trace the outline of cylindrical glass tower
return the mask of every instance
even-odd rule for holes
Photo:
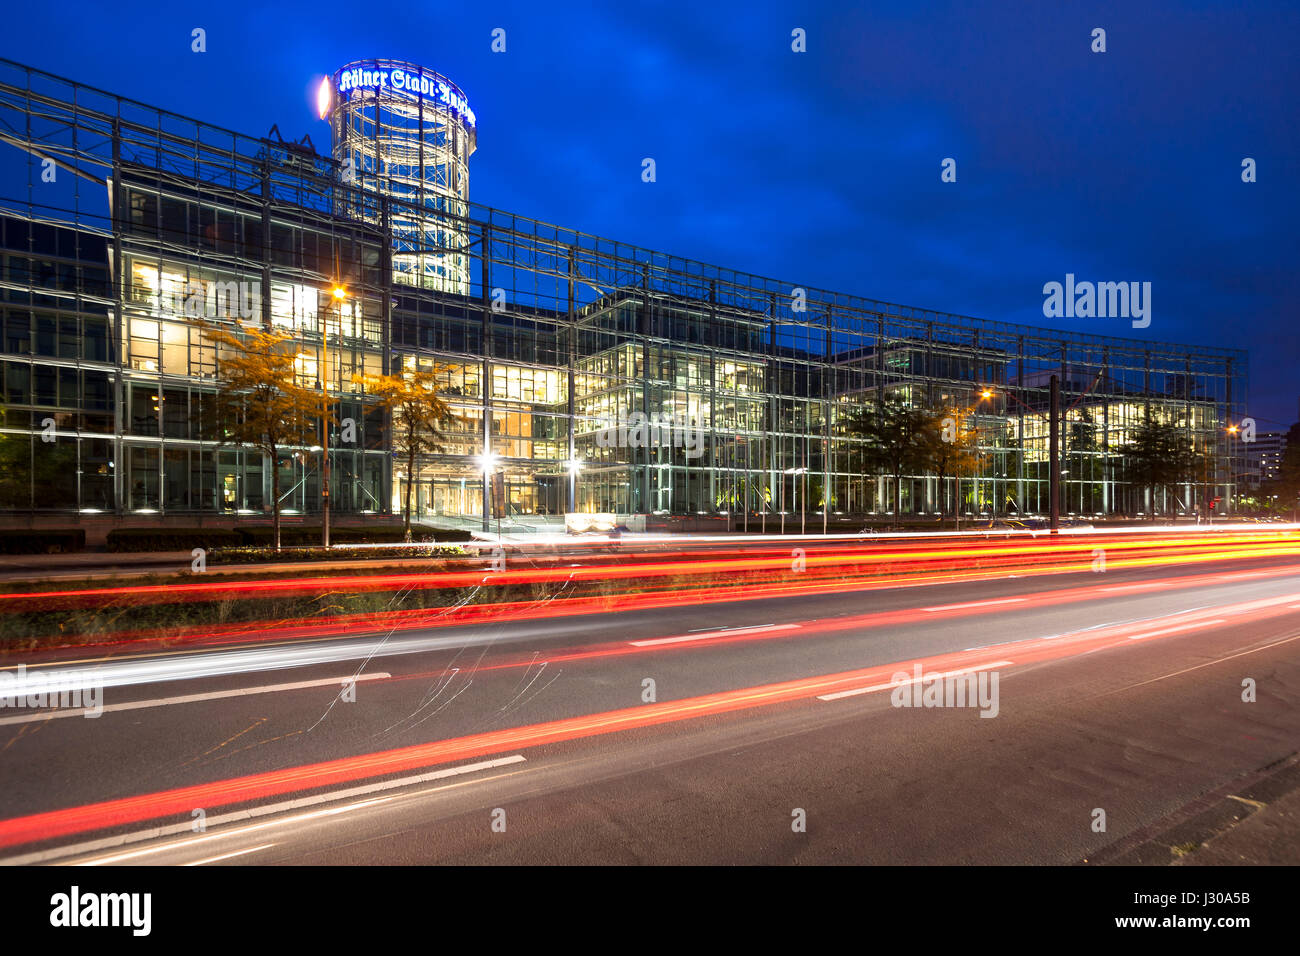
[[[339,190],[339,212],[346,216],[378,222],[380,214],[378,194],[401,201],[390,203],[390,225],[393,238],[393,282],[462,294],[470,292],[468,236],[464,220],[469,196],[468,159],[476,147],[476,120],[463,92],[447,78],[416,65],[399,61],[378,59],[350,62],[322,84],[319,109],[331,125],[333,157],[342,164],[342,184],[354,188]]]

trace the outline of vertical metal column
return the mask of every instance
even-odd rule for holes
[[[1049,467],[1050,533],[1057,533],[1059,529],[1060,507],[1060,440],[1059,427],[1060,377],[1054,373],[1050,380],[1049,434]]]
[[[823,536],[828,533],[828,516],[831,493],[831,470],[830,466],[831,448],[831,422],[834,388],[833,377],[835,373],[832,361],[833,352],[832,311],[828,304],[826,315],[825,353],[823,367],[822,397],[823,401],[823,444],[822,455],[823,485],[823,502],[822,506],[823,520]]]
[[[576,512],[576,486],[578,478],[577,474],[575,433],[576,427],[576,375],[577,335],[575,311],[575,281],[576,259],[574,249],[570,246],[568,255],[567,308],[567,410],[568,420],[567,451],[568,459],[566,466],[568,477],[567,512]]]
[[[492,376],[493,336],[489,287],[490,277],[489,265],[491,236],[490,227],[485,224],[482,228],[480,247],[480,289],[482,321],[482,337],[483,370],[482,389],[483,411],[483,435],[481,479],[482,499],[482,531],[490,532],[491,470],[488,465],[492,451],[492,401],[493,383]]]
[[[115,343],[117,352],[114,373],[114,386],[113,489],[115,514],[122,515],[128,510],[123,495],[123,485],[126,468],[124,442],[125,423],[123,409],[126,392],[124,368],[126,360],[127,343],[124,334],[124,301],[126,285],[123,274],[122,251],[123,212],[122,207],[121,124],[119,100],[118,104],[119,114],[113,119],[112,146],[112,202],[111,219],[112,240]],[[29,501],[33,490],[29,481]]]
[[[382,196],[380,202],[380,218],[381,228],[379,265],[383,292],[381,315],[381,375],[393,374],[392,352],[392,245],[390,205],[390,197]],[[389,489],[383,508],[391,513],[393,481],[393,461],[391,449],[386,449],[382,457],[383,465],[380,476],[381,488]],[[392,415],[389,411],[385,417],[385,435],[392,436]],[[362,461],[366,458],[366,447],[363,442]],[[417,490],[415,510],[419,511],[419,499]],[[419,333],[417,320],[416,328],[417,346]],[[414,476],[408,475],[408,481],[414,480]],[[364,410],[361,418],[364,426]]]
[[[715,429],[717,401],[717,391],[716,374],[717,370],[716,349],[709,350],[710,391],[709,432],[709,447],[707,464],[709,505],[708,510],[716,509],[718,504],[717,485],[717,469],[719,464],[717,452],[717,434]],[[716,280],[709,280],[709,323],[710,335],[717,336],[718,332],[716,308]],[[731,485],[734,499],[734,466],[731,470]],[[689,474],[690,459],[684,456],[685,466]],[[728,524],[730,527],[730,514]]]
[[[322,543],[325,550],[330,548],[330,481],[331,477],[329,440],[330,426],[329,374],[330,370],[328,355],[328,308],[321,313],[322,346],[320,375],[323,397],[323,411],[321,424],[322,434]],[[341,327],[342,321],[342,299],[331,295],[331,299],[337,303]],[[271,468],[277,468],[279,463],[272,461]]]
[[[638,321],[642,359],[641,380],[641,410],[643,415],[649,417],[650,346],[649,338],[653,328],[651,310],[649,263],[642,266],[642,281],[641,312]],[[642,498],[640,510],[648,515],[653,510],[650,505],[651,493],[650,471],[650,449],[648,441],[642,450],[641,475]],[[628,457],[630,462],[634,462],[637,456],[633,449],[628,448]]]

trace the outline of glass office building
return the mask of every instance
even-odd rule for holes
[[[424,520],[474,523],[484,514],[484,453],[505,473],[509,512],[521,522],[574,511],[683,515],[872,514],[894,509],[894,478],[867,471],[846,420],[881,394],[964,415],[977,432],[979,466],[965,476],[904,475],[903,511],[931,515],[959,500],[964,513],[1029,514],[1048,510],[1048,377],[1062,382],[1063,512],[1083,515],[1189,511],[1213,496],[1231,502],[1244,455],[1227,427],[1244,415],[1247,366],[1244,351],[1050,331],[906,307],[737,272],[519,217],[468,200],[467,172],[474,118],[462,96],[430,114],[422,102],[367,127],[380,102],[349,112],[323,98],[321,113],[360,133],[324,156],[308,145],[247,136],[0,60],[0,307],[4,411],[0,510],[11,515],[128,514],[265,516],[273,467],[279,468],[284,509],[307,514],[320,510],[321,434],[306,434],[278,463],[205,433],[202,414],[219,374],[219,357],[194,322],[255,324],[292,333],[302,383],[328,383],[340,402],[329,442],[335,512],[380,515],[397,512],[408,481]],[[384,417],[353,378],[418,366],[439,369],[443,395],[458,414],[440,453],[423,458],[412,476],[391,453]],[[1204,458],[1198,475],[1155,494],[1131,481],[1122,448],[1147,412],[1181,429]],[[395,186],[371,174],[399,149],[381,130],[399,122],[443,145],[427,157],[410,153]]]

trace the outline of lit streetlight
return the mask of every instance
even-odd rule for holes
[[[330,495],[331,473],[329,450],[330,419],[328,341],[327,314],[322,314],[321,320],[322,342],[322,367],[320,371],[324,409],[322,432],[323,436],[322,448],[323,454],[322,481],[322,540],[324,549],[330,549]],[[340,330],[342,327],[342,316],[343,302],[346,296],[346,289],[336,285],[331,288],[332,297],[338,305]]]

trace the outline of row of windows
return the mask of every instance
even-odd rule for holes
[[[0,390],[7,406],[19,405],[94,411],[112,411],[112,373],[105,370],[83,369],[17,362],[0,362]],[[6,407],[6,424],[14,427],[11,417],[17,410]]]
[[[24,253],[31,252],[33,256],[106,263],[108,243],[106,238],[94,234],[3,215],[0,219],[0,246],[7,250]]]
[[[112,362],[115,356],[110,346],[110,320],[103,316],[33,311],[15,308],[0,308],[0,346],[6,354],[24,356],[31,355],[43,357],[100,362]]]
[[[138,189],[128,189],[127,202],[128,211],[127,228],[133,235],[158,238],[163,242],[193,249],[237,256],[256,261],[268,259],[272,264],[329,276],[360,270],[362,282],[375,285],[382,283],[377,267],[380,260],[380,247],[374,243],[360,243],[345,235],[335,235],[272,221],[268,236],[259,215],[241,214],[214,204],[186,201]]]
[[[119,505],[116,496],[117,471],[121,469],[122,509],[130,511],[180,510],[245,513],[266,511],[271,499],[271,474],[261,453],[229,450],[127,446],[121,460],[114,458],[112,441],[98,438],[61,439],[56,443],[0,434],[0,510],[53,509],[113,512]],[[332,455],[331,507],[340,512],[382,511],[387,502],[385,487],[386,456],[335,449]],[[320,490],[319,462],[314,456],[288,456],[279,463],[282,506],[286,511],[317,509]]]
[[[109,298],[113,295],[106,263],[95,263],[35,259],[11,253],[0,257],[0,276],[15,285],[57,289],[80,292],[85,295]]]

